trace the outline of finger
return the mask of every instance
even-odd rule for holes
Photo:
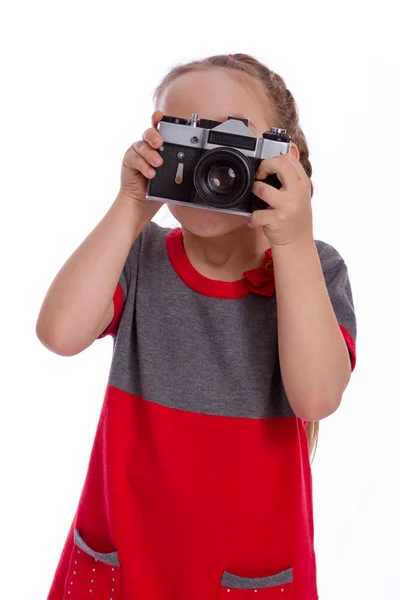
[[[151,166],[135,149],[133,144],[126,154],[125,161],[127,166],[140,172],[147,178],[151,178],[155,176],[155,170]]]
[[[291,164],[298,175],[300,179],[308,178],[308,177],[302,165],[296,157],[291,153],[287,154],[290,164]]]
[[[163,160],[159,153],[155,149],[151,148],[147,142],[143,141],[138,141],[133,144],[133,147],[137,153],[141,156],[151,165],[155,167],[161,166]]]
[[[273,208],[278,208],[282,203],[282,195],[281,191],[261,181],[256,181],[253,186],[252,192],[262,200],[267,203]]]
[[[157,149],[160,148],[163,142],[162,138],[156,128],[148,128],[144,133],[142,137],[143,141],[147,142],[152,147]]]
[[[162,111],[157,109],[153,114],[151,118],[152,124],[153,127],[156,128],[158,124],[162,119],[164,115]]]
[[[279,175],[279,178],[284,188],[286,189],[292,185],[299,177],[291,161],[287,159],[287,155],[282,155],[263,160],[260,164],[256,173],[256,179],[262,180],[266,179],[268,175],[275,174]]]

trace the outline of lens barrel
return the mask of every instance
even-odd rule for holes
[[[203,200],[215,208],[232,208],[238,205],[249,195],[252,190],[254,182],[254,169],[249,159],[241,152],[233,148],[218,147],[204,153],[200,158],[196,166],[193,177],[193,181],[196,192]]]

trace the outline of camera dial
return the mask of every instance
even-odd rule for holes
[[[270,128],[270,130],[263,133],[263,138],[275,141],[285,142],[288,143],[292,140],[286,129],[276,128]]]

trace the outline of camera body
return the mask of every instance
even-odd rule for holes
[[[195,112],[190,120],[166,115],[158,125],[158,130],[163,140],[163,146],[158,150],[163,159],[163,164],[156,168],[156,175],[148,182],[146,198],[154,201],[184,205],[247,216],[255,210],[268,208],[268,204],[253,194],[252,190],[257,169],[262,160],[290,152],[291,139],[284,129],[272,128],[260,138],[256,137],[248,127],[248,120],[230,116],[225,123],[200,118]],[[263,181],[277,189],[282,186],[276,174],[271,174]]]

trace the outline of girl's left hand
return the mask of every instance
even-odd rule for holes
[[[253,193],[270,205],[267,209],[258,210],[254,212],[249,220],[249,227],[261,227],[271,246],[286,245],[296,243],[305,239],[313,239],[313,228],[311,202],[311,183],[301,164],[291,153],[290,153],[263,160],[260,164],[256,174],[256,179],[264,179],[270,174],[276,173],[282,185],[279,190],[261,181],[255,181],[253,188]]]

